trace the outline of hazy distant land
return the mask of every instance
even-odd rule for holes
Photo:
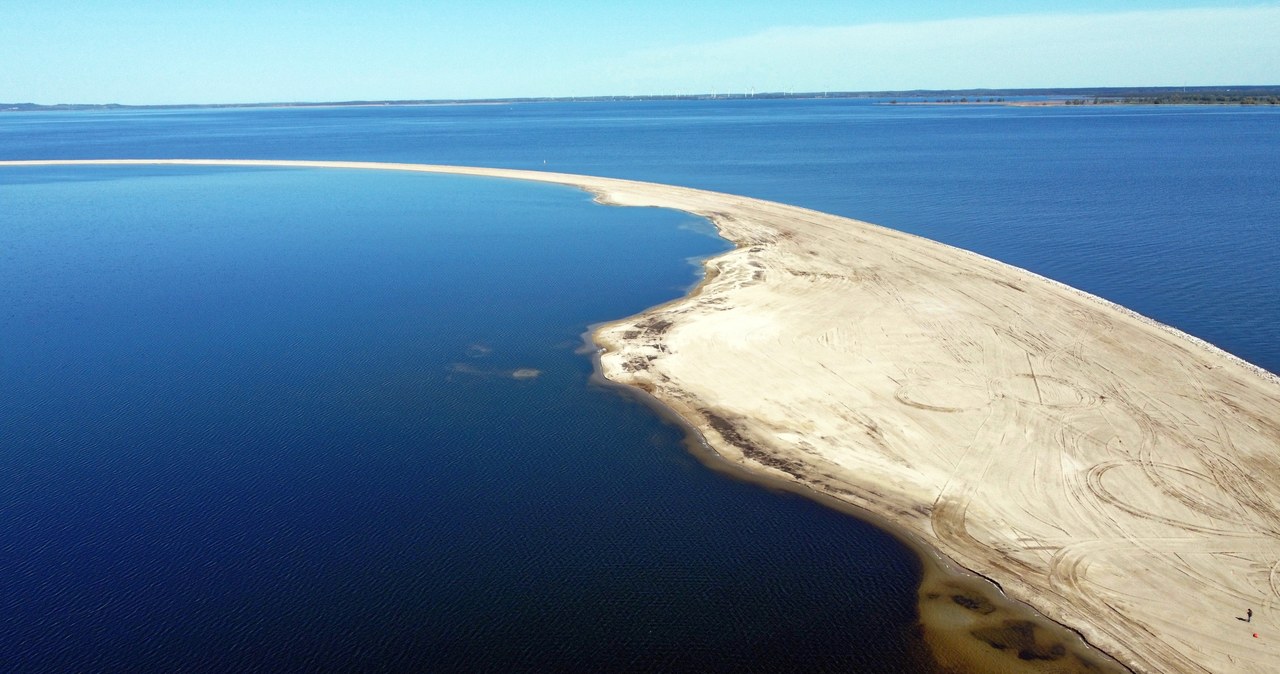
[[[326,102],[282,102],[139,105],[112,103],[0,103],[0,111],[140,110],[246,108],[409,106],[502,104],[536,102],[581,102],[772,99],[896,99],[905,102],[956,104],[961,103],[1007,103],[1003,99],[1042,98],[1047,103],[1074,104],[1280,104],[1280,85],[1243,85],[1233,86],[1056,88],[867,91],[749,92],[678,94],[610,95],[570,97],[532,97],[465,99],[354,100]]]

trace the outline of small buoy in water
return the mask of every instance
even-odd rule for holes
[[[1259,638],[1259,637],[1258,633],[1253,633],[1253,637],[1255,638]]]

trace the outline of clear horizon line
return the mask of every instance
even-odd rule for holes
[[[38,103],[30,101],[0,102],[0,110],[23,106],[44,108],[69,107],[168,108],[216,107],[371,106],[487,103],[621,99],[704,99],[770,97],[774,98],[863,97],[981,93],[1016,95],[1050,95],[1054,93],[1203,90],[1229,91],[1235,89],[1265,90],[1270,89],[1280,90],[1280,84],[1238,84],[1141,85],[1066,87],[971,87],[948,89],[925,88],[909,89],[801,91],[795,92],[785,90],[678,93],[600,94],[461,98],[410,98],[319,100],[153,103],[81,102]],[[1011,92],[1038,92],[1017,94]]]

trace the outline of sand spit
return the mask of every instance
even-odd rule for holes
[[[601,368],[609,379],[646,390],[697,429],[718,454],[759,474],[789,480],[881,516],[1065,626],[1134,670],[1146,672],[1272,672],[1280,660],[1280,380],[1203,342],[1083,292],[969,252],[866,223],[777,203],[665,185],[533,171],[406,164],[245,160],[4,161],[0,165],[80,164],[168,164],[381,169],[487,176],[566,184],[592,191],[602,203],[673,208],[709,217],[737,249],[706,261],[708,279],[690,296],[597,329]],[[921,591],[925,631],[944,661],[961,664],[970,646],[979,658],[1059,672],[1078,656],[1080,668],[1112,666],[1069,643],[1049,643],[1035,622],[1003,615],[998,602],[949,577],[930,577]],[[955,645],[957,629],[972,638],[968,645]]]

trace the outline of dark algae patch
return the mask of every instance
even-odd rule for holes
[[[991,602],[980,596],[972,596],[965,594],[951,594],[952,601],[964,608],[985,615],[995,612],[997,609]]]
[[[1010,650],[1016,653],[1018,658],[1024,660],[1041,660],[1054,661],[1066,657],[1066,647],[1060,643],[1043,644],[1037,637],[1040,631],[1035,624],[1026,620],[1006,619],[998,626],[980,628],[972,631],[973,636],[998,650]]]
[[[1129,670],[1086,644],[1075,632],[1035,614],[1027,607],[1003,597],[995,586],[981,578],[961,575],[936,568],[927,570],[920,591],[921,631],[937,661],[938,671],[950,674],[1006,673],[1063,674],[1118,674]]]

